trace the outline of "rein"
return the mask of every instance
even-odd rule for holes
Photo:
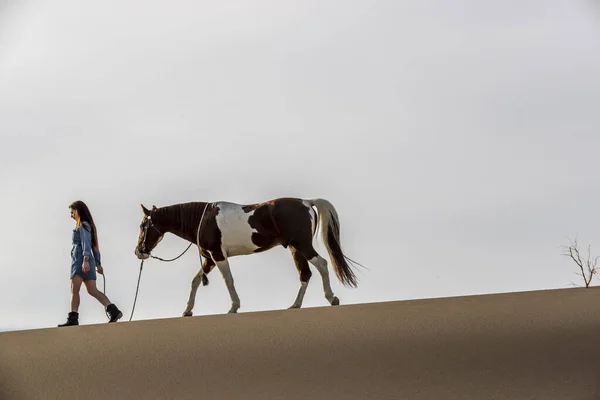
[[[199,238],[204,215],[206,210],[211,204],[207,204],[204,208],[198,227],[196,237],[196,244],[199,250],[199,255],[202,269],[202,260],[201,249],[199,243]],[[140,265],[140,269],[137,283],[136,292],[132,309],[129,321],[131,321],[133,316],[138,295],[141,276],[142,271],[145,259],[142,259]],[[165,259],[149,254],[150,257],[164,262],[171,262],[176,260],[185,254],[189,249],[193,243],[191,241],[187,248],[178,256],[174,258],[170,259]],[[146,238],[144,234],[144,244]],[[157,230],[157,229],[153,224],[152,226]]]

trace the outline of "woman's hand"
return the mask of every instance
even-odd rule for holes
[[[99,274],[103,274],[103,267],[100,265],[97,266],[97,271]]]
[[[84,261],[82,265],[82,268],[84,273],[88,273],[90,270],[89,261],[85,260]]]

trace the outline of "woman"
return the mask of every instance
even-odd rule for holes
[[[96,288],[96,267],[99,274],[103,274],[103,269],[101,265],[101,258],[98,245],[97,230],[91,214],[86,204],[82,201],[76,201],[69,205],[71,216],[76,222],[76,225],[72,235],[71,266],[71,312],[69,312],[67,322],[57,326],[61,327],[64,326],[79,325],[78,316],[78,310],[80,303],[80,298],[79,293],[82,283],[84,283],[89,294],[100,302],[106,308],[106,312],[109,317],[109,322],[115,322],[122,317],[122,312],[101,292]]]

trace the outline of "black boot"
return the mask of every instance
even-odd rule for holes
[[[115,305],[111,303],[106,307],[106,311],[107,315],[109,318],[109,323],[116,322],[124,315],[122,313]]]
[[[67,320],[67,322],[63,324],[59,324],[58,327],[70,326],[74,326],[79,325],[78,318],[78,312],[69,312]]]

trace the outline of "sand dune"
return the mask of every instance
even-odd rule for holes
[[[184,318],[162,319],[0,333],[0,398],[5,399],[298,399],[545,399],[600,399],[600,288],[556,290],[381,303]]]

